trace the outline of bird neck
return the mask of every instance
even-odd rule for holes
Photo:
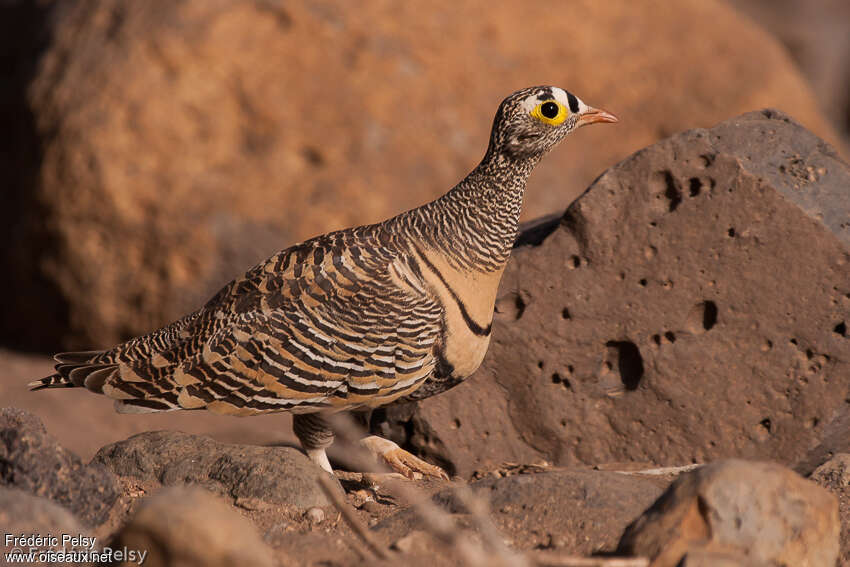
[[[419,209],[419,220],[423,223],[418,232],[427,238],[428,244],[444,253],[450,263],[459,269],[491,272],[503,269],[511,252],[517,234],[524,193],[528,177],[539,158],[515,158],[489,150],[483,160],[469,175],[443,196]]]

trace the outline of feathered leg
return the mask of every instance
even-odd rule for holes
[[[334,434],[329,422],[318,413],[309,413],[307,414],[294,414],[293,419],[293,431],[298,438],[304,450],[310,459],[325,471],[333,473],[325,450],[334,442]]]

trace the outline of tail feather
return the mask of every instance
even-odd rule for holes
[[[92,371],[84,377],[83,384],[88,390],[98,393],[103,393],[103,385],[113,376],[118,372],[118,368],[115,366],[106,366]]]
[[[77,365],[92,362],[95,357],[106,352],[101,350],[93,350],[87,351],[64,352],[55,354],[53,358],[58,363],[74,364]]]
[[[28,384],[31,390],[39,390],[48,388],[85,386],[87,378],[94,372],[107,368],[115,369],[116,365],[97,361],[98,356],[105,351],[85,351],[58,353],[53,357],[56,362],[54,374]],[[92,383],[97,385],[97,379]]]
[[[33,391],[49,388],[68,387],[74,387],[74,384],[67,378],[57,373],[29,383],[28,387]]]
[[[127,369],[127,376],[121,376],[122,370],[117,362],[103,355],[105,351],[64,352],[55,355],[55,373],[29,384],[30,390],[64,387],[84,387],[89,390],[116,399],[116,410],[122,413],[146,413],[182,409],[177,399],[177,393],[167,381],[157,383],[157,373],[167,375],[169,368],[155,368],[154,373],[140,377],[131,368]]]

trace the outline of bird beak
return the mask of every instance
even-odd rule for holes
[[[580,126],[601,122],[606,123],[614,123],[618,122],[618,118],[614,115],[604,110],[588,107],[582,114],[577,121],[577,125]]]

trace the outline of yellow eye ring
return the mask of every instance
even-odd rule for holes
[[[557,126],[563,123],[569,115],[568,110],[561,104],[554,100],[546,100],[536,106],[531,112],[531,116],[546,124]]]

